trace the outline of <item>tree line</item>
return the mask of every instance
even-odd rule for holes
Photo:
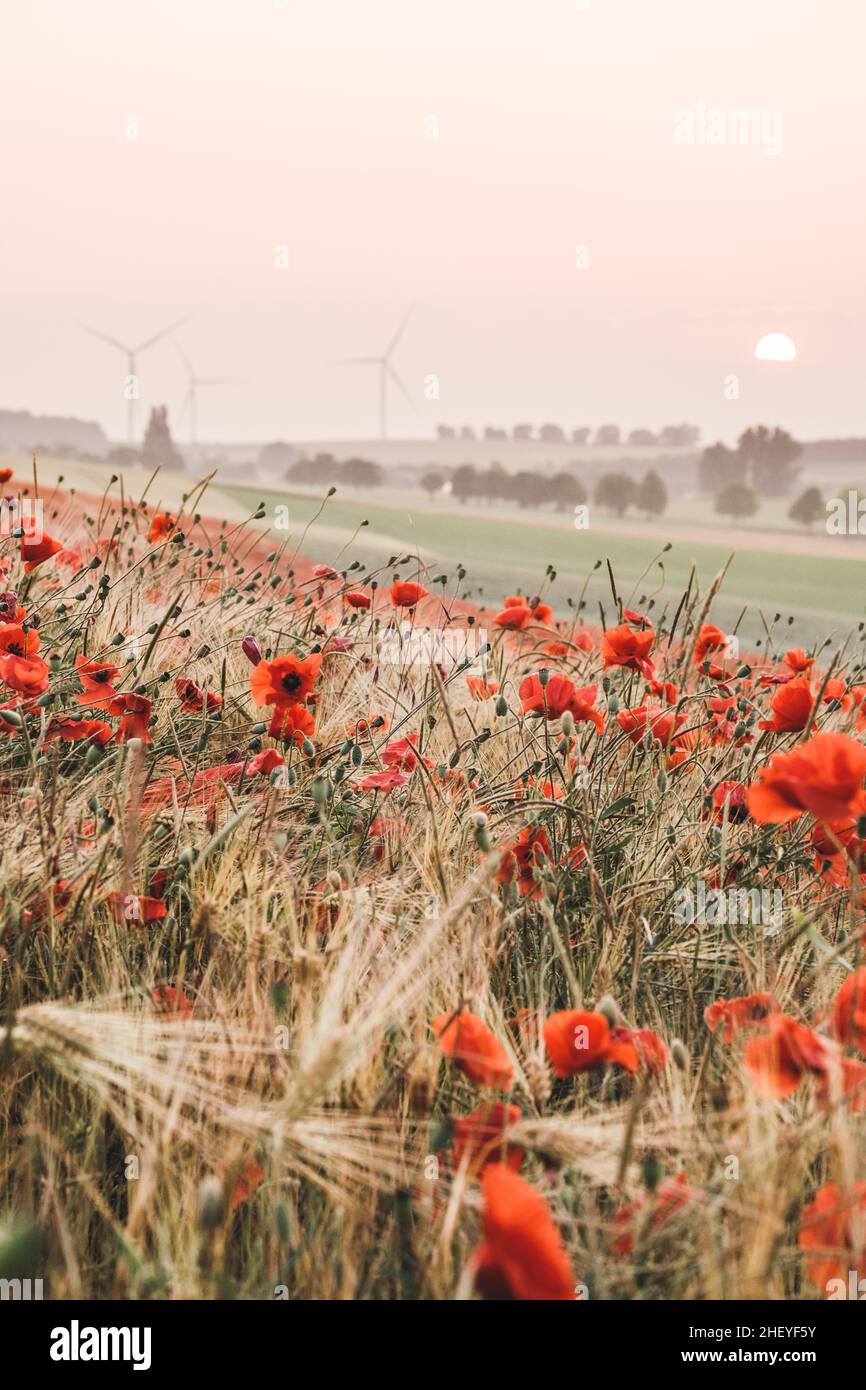
[[[700,428],[687,423],[666,426],[656,433],[646,428],[636,428],[626,434],[617,424],[604,424],[593,431],[591,427],[579,427],[568,430],[555,423],[547,423],[537,428],[531,424],[521,423],[509,428],[487,426],[480,430],[468,425],[461,426],[439,425],[436,433],[440,440],[454,440],[496,442],[512,441],[517,442],[570,443],[574,445],[611,446],[627,445],[637,447],[657,446],[668,447],[696,447],[700,439]]]

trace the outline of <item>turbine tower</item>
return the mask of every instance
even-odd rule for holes
[[[134,443],[135,415],[135,402],[137,398],[137,382],[135,387],[131,384],[137,377],[136,359],[138,355],[161,340],[187,320],[185,316],[173,322],[155,335],[133,347],[123,343],[110,336],[83,323],[78,324],[84,331],[116,348],[125,354],[127,361],[128,374],[127,381],[127,440],[130,445]]]
[[[384,440],[387,436],[387,390],[389,378],[415,411],[416,407],[406,387],[392,365],[391,359],[408,323],[413,308],[410,304],[394,336],[381,356],[358,357],[332,360],[332,365],[376,365],[379,369],[379,416],[380,438]]]
[[[197,377],[190,361],[178,342],[175,339],[175,346],[187,370],[189,386],[182,404],[179,419],[189,408],[190,422],[190,444],[194,445],[197,441],[197,391],[199,387],[238,384],[240,379],[230,378],[207,378]]]

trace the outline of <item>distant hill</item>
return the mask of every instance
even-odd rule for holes
[[[32,450],[67,447],[81,454],[102,457],[108,452],[109,445],[101,425],[93,421],[86,421],[71,417],[39,416],[26,411],[0,410],[0,448],[12,452],[28,452]]]

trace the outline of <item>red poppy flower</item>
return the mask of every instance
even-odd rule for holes
[[[40,564],[51,558],[63,550],[62,544],[45,533],[38,541],[34,536],[29,536],[25,533],[21,538],[21,554],[25,571],[30,571]]]
[[[852,1046],[862,1053],[866,1055],[866,967],[861,966],[848,975],[838,993],[832,1015],[832,1028],[834,1036],[845,1046]]]
[[[537,826],[529,826],[521,830],[515,842],[502,853],[496,879],[501,883],[510,884],[516,877],[520,896],[539,899],[543,896],[543,889],[536,876],[536,870],[540,870],[552,863],[552,849],[544,828]]]
[[[393,605],[397,607],[415,607],[421,600],[427,596],[429,591],[420,584],[412,581],[396,581],[389,590],[389,596]]]
[[[605,631],[602,638],[601,649],[605,668],[620,666],[637,670],[649,679],[653,673],[653,664],[648,658],[655,639],[655,632],[651,627],[641,631],[634,631],[624,623],[615,628]]]
[[[505,1164],[491,1163],[484,1168],[481,1178],[484,1200],[483,1220],[484,1240],[475,1253],[475,1284],[484,1299],[531,1301],[573,1301],[575,1296],[574,1276],[560,1235],[544,1201],[531,1185]]]
[[[40,648],[41,643],[38,631],[34,629],[25,630],[19,623],[9,623],[0,625],[0,654],[21,656],[31,659],[36,656]]]
[[[711,624],[704,624],[700,629],[694,650],[694,663],[698,666],[703,664],[707,656],[711,652],[725,649],[729,641],[726,633],[716,626]]]
[[[151,712],[151,702],[148,698],[128,692],[117,696],[108,703],[108,713],[113,716],[121,716],[119,725],[115,733],[115,741],[121,744],[135,738],[147,743],[152,741],[148,728]]]
[[[2,468],[0,471],[0,484],[4,484],[11,480],[13,476],[13,469],[9,468]]]
[[[31,659],[15,655],[0,656],[0,680],[21,694],[30,697],[38,696],[48,690],[48,665],[38,657]]]
[[[322,660],[322,653],[313,653],[303,659],[292,654],[275,658],[269,661],[262,660],[254,667],[250,677],[252,698],[257,705],[285,705],[305,701],[311,692],[320,671]]]
[[[532,617],[532,610],[527,604],[517,603],[506,607],[493,618],[494,625],[506,630],[522,630]]]
[[[466,1076],[478,1085],[492,1087],[499,1090],[507,1090],[513,1081],[513,1066],[503,1046],[483,1021],[471,1012],[464,1010],[458,1013],[445,1012],[433,1019],[431,1025],[445,1056],[451,1059]]]
[[[746,803],[746,788],[744,784],[736,781],[722,781],[714,787],[708,798],[713,810],[715,820],[720,824],[724,822],[726,815],[729,822],[737,822],[746,819],[748,814]]]
[[[235,1180],[228,1202],[229,1210],[233,1210],[248,1199],[264,1179],[264,1170],[255,1160],[249,1159],[244,1162]]]
[[[637,1053],[639,1069],[653,1075],[659,1074],[668,1064],[670,1057],[669,1050],[660,1036],[652,1030],[646,1029],[633,1030],[620,1026],[611,1030],[611,1037],[615,1045],[623,1043],[633,1045]]]
[[[845,819],[866,775],[866,748],[854,739],[839,733],[821,733],[788,753],[778,753],[759,774],[760,781],[747,789],[747,805],[752,818],[759,823],[780,824],[796,819],[806,811],[827,822]]]
[[[793,1094],[806,1074],[825,1075],[833,1046],[804,1025],[785,1015],[772,1013],[766,1020],[766,1034],[749,1040],[744,1053],[744,1065],[755,1089],[760,1095],[771,1098],[783,1099]]]
[[[602,1014],[584,1010],[565,1010],[550,1015],[543,1024],[543,1037],[550,1061],[557,1076],[562,1077],[594,1069],[608,1063],[621,1066],[630,1071],[638,1069],[640,1060],[637,1048],[629,1038],[616,1040],[612,1035],[607,1018]]]
[[[772,994],[767,993],[756,993],[748,996],[718,1000],[707,1006],[704,1012],[704,1022],[711,1032],[715,1032],[724,1023],[724,1042],[728,1044],[732,1042],[735,1031],[751,1023],[763,1022],[771,1011],[773,1006]]]
[[[293,703],[288,705],[280,704],[275,706],[271,719],[268,732],[271,738],[288,742],[292,742],[301,747],[305,741],[312,738],[315,731],[315,721],[310,711],[303,704]]]
[[[157,987],[152,991],[152,998],[155,1009],[161,1013],[184,1018],[191,1016],[193,1009],[192,1001],[185,994],[182,990],[170,985]]]
[[[176,691],[180,700],[182,710],[190,713],[201,712],[205,705],[209,711],[218,708],[222,703],[221,697],[210,691],[206,692],[192,680],[187,678],[177,678],[175,682]]]
[[[128,894],[118,891],[113,891],[107,894],[106,899],[116,921],[135,925],[163,919],[167,916],[167,905],[162,899],[144,895]]]
[[[382,752],[382,760],[386,767],[396,768],[402,771],[411,772],[419,762],[416,746],[418,739],[418,733],[410,733],[407,737],[391,741]]]
[[[78,719],[58,719],[49,724],[45,736],[46,741],[56,738],[66,741],[77,741],[84,740],[103,745],[112,738],[112,730],[108,724],[100,720]]]
[[[361,590],[350,590],[343,594],[343,602],[354,609],[366,610],[370,608],[372,600],[370,596]]]
[[[664,747],[669,747],[677,731],[685,722],[685,716],[663,707],[651,705],[643,705],[630,710],[621,711],[617,715],[617,722],[633,743],[640,744],[648,731],[652,740]]]
[[[779,688],[771,703],[772,719],[760,721],[759,727],[777,732],[799,732],[805,728],[812,710],[814,699],[807,676],[795,677]]]
[[[153,517],[148,534],[148,542],[155,543],[170,535],[176,527],[176,519],[170,513],[158,512]]]
[[[471,1114],[453,1121],[454,1168],[459,1169],[465,1158],[468,1165],[468,1174],[473,1177],[490,1162],[502,1162],[515,1171],[519,1171],[523,1158],[523,1150],[512,1145],[506,1146],[505,1138],[507,1129],[520,1121],[521,1113],[517,1105],[506,1105],[503,1101],[481,1107]]]
[[[866,1181],[856,1181],[850,1191],[844,1193],[833,1183],[826,1184],[819,1189],[812,1203],[805,1207],[799,1233],[799,1247],[811,1255],[807,1264],[808,1277],[826,1293],[831,1280],[841,1279],[848,1290],[849,1271],[855,1270],[857,1285],[866,1275]]]
[[[80,704],[94,707],[106,706],[115,698],[117,693],[113,686],[114,678],[120,673],[118,668],[108,663],[91,661],[79,653],[75,658],[75,663],[77,675],[84,689],[76,695]]]
[[[487,682],[484,678],[473,675],[467,675],[466,682],[468,691],[472,699],[479,702],[489,699],[499,691],[500,687],[498,681]]]
[[[522,712],[539,714],[551,719],[559,719],[568,710],[576,722],[592,722],[599,733],[604,731],[604,716],[595,706],[597,687],[592,685],[577,689],[569,678],[560,674],[549,674],[545,686],[537,673],[524,678],[519,688],[519,695],[522,701]]]
[[[807,670],[814,665],[814,658],[808,657],[802,648],[788,650],[783,659],[786,665],[788,665],[792,671],[799,674]]]
[[[372,790],[389,792],[403,785],[407,780],[405,775],[395,768],[389,768],[381,771],[369,774],[359,781],[357,785],[362,790]]]

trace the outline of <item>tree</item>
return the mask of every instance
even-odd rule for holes
[[[441,424],[436,427],[437,437],[441,440],[450,440],[456,438],[456,432],[454,428],[445,424]]]
[[[541,442],[551,443],[549,442],[558,443],[565,442],[566,438],[565,433],[561,427],[554,423],[547,423],[540,428],[538,437]]]
[[[643,428],[638,428],[631,431],[627,439],[627,443],[632,446],[650,446],[656,443],[656,437],[650,430]]]
[[[465,425],[460,428],[460,439],[466,441],[474,441],[476,437],[473,427]]]
[[[445,486],[446,479],[442,473],[435,469],[431,469],[424,473],[420,481],[420,486],[429,494],[431,498]]]
[[[297,461],[288,471],[286,475],[287,479],[301,484],[314,486],[324,482],[332,483],[338,481],[342,476],[343,465],[331,454],[318,454],[313,459],[303,458]]]
[[[665,511],[668,500],[668,493],[664,482],[660,475],[654,470],[650,469],[646,473],[638,486],[634,501],[637,509],[644,512],[648,517],[661,515]]]
[[[574,428],[571,432],[571,442],[577,445],[587,445],[591,431],[589,427]]]
[[[600,427],[597,431],[594,440],[595,446],[615,446],[620,444],[621,440],[620,428],[614,424],[607,424]]]
[[[493,426],[485,426],[483,436],[486,441],[493,442],[501,442],[507,440],[508,436],[506,430],[502,428]]]
[[[588,500],[586,490],[580,480],[571,473],[560,471],[550,481],[548,491],[557,511],[566,511],[583,504]]]
[[[452,474],[452,495],[458,498],[460,502],[464,504],[468,498],[477,495],[477,476],[476,469],[470,464],[462,464]]]
[[[733,482],[722,488],[715,500],[714,509],[717,514],[730,516],[736,520],[753,515],[757,512],[760,503],[753,490],[742,482]]]
[[[520,442],[527,442],[532,440],[532,426],[529,424],[518,424],[513,427],[512,434],[512,440]]]
[[[295,447],[283,441],[275,441],[262,447],[258,455],[257,462],[258,466],[268,469],[282,469],[290,466],[298,453]]]
[[[620,472],[612,472],[601,475],[594,489],[594,503],[621,516],[634,501],[636,490],[635,480],[627,474]]]
[[[168,424],[166,406],[156,406],[152,408],[141,451],[142,461],[151,466],[159,466],[183,469],[183,460],[181,454],[175,449]]]
[[[738,452],[744,463],[747,477],[756,490],[766,496],[784,496],[789,490],[799,470],[793,466],[802,453],[802,446],[785,431],[779,428],[771,429],[763,425],[746,429],[738,440]]]
[[[342,479],[346,484],[360,488],[378,486],[382,480],[382,471],[379,465],[374,462],[357,457],[353,457],[342,464]]]
[[[705,448],[700,459],[698,473],[699,487],[701,491],[716,493],[730,482],[746,482],[746,463],[738,452],[730,449],[720,442]]]
[[[510,481],[510,495],[522,509],[540,505],[549,499],[549,485],[546,479],[540,475],[526,470],[522,470],[513,475]]]
[[[698,444],[700,437],[700,427],[684,423],[679,425],[669,425],[664,427],[659,434],[658,443],[663,446],[694,447]]]
[[[808,527],[826,514],[825,502],[818,488],[813,486],[806,489],[792,504],[788,511],[788,515],[791,520]]]

